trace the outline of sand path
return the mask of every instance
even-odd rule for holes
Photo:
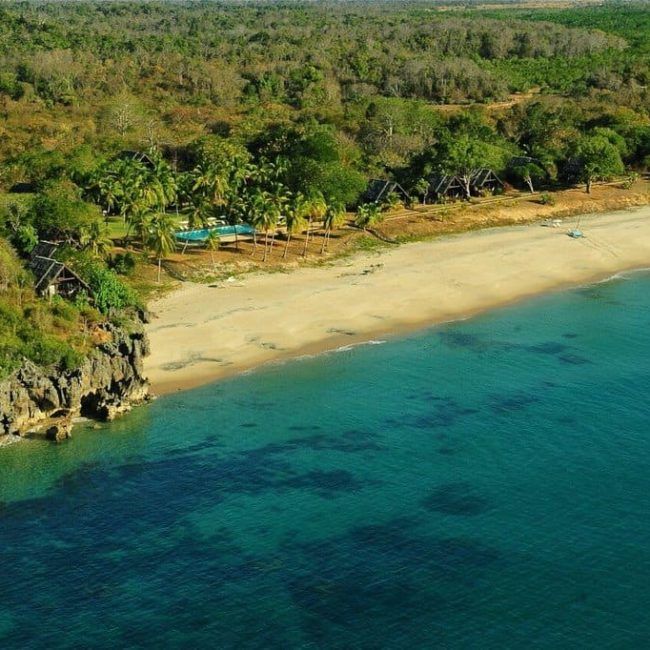
[[[573,240],[565,233],[575,220],[560,229],[533,225],[479,231],[432,241],[409,244],[332,263],[325,267],[299,269],[290,273],[256,274],[214,286],[186,283],[150,306],[155,316],[148,328],[153,353],[146,361],[146,371],[157,394],[196,386],[270,361],[320,351],[442,321],[458,319],[541,292],[603,278],[630,268],[650,267],[650,205],[631,210],[583,217],[580,225],[587,237]]]

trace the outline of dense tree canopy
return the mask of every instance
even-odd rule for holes
[[[435,4],[374,2],[326,3],[89,2],[6,2],[0,9],[0,159],[0,189],[24,183],[43,193],[55,182],[70,181],[83,189],[81,198],[131,222],[143,236],[148,213],[183,206],[194,223],[225,215],[233,224],[248,218],[252,197],[273,196],[322,194],[328,203],[354,205],[371,176],[393,176],[412,188],[431,172],[459,172],[470,164],[510,171],[512,180],[526,186],[561,178],[579,136],[605,128],[626,165],[644,169],[650,160],[649,109],[650,11],[642,4],[591,6],[561,10],[451,6],[439,11]],[[150,151],[154,166],[120,155],[125,151]],[[536,168],[510,165],[513,157],[534,159]]]

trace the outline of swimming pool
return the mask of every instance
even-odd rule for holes
[[[206,240],[211,232],[216,230],[220,237],[231,235],[251,235],[255,233],[255,229],[251,226],[247,224],[237,224],[239,225],[217,226],[210,228],[206,228],[187,231],[180,231],[175,233],[176,240],[186,242],[201,242]]]

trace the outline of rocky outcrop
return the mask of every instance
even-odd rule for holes
[[[143,374],[143,359],[149,352],[147,339],[143,331],[129,332],[109,325],[105,327],[107,341],[99,344],[77,369],[63,372],[58,372],[42,368],[26,360],[19,370],[0,383],[0,436],[23,436],[35,433],[41,434],[49,439],[60,441],[70,436],[73,418],[80,416],[101,420],[110,420],[127,411],[134,405],[149,400],[149,385]]]

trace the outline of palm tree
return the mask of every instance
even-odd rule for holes
[[[80,243],[86,249],[91,251],[95,256],[104,256],[112,246],[112,242],[108,234],[108,227],[98,219],[97,219],[84,226],[80,235]]]
[[[314,220],[318,221],[324,218],[327,211],[327,205],[323,196],[320,192],[318,192],[308,198],[307,203],[306,211],[308,219],[308,223],[302,256],[306,257],[312,223]]]
[[[234,226],[235,246],[236,250],[239,250],[239,243],[237,227],[248,215],[247,204],[245,199],[239,194],[237,194],[230,197],[229,201],[226,207],[226,219],[229,225]]]
[[[133,206],[131,215],[128,222],[127,235],[126,235],[129,240],[132,230],[138,239],[143,248],[146,248],[147,244],[149,230],[152,220],[156,213],[151,210],[146,204],[142,204]]]
[[[171,167],[155,149],[149,152],[149,157],[153,160],[154,166],[150,171],[148,180],[153,187],[157,201],[158,207],[162,210],[177,200],[179,189],[179,180],[178,176]]]
[[[219,249],[220,241],[219,232],[215,229],[210,229],[207,235],[205,242],[206,249],[210,251],[211,258],[213,270],[214,271],[216,270],[216,266],[214,256],[214,252]]]
[[[273,234],[270,247],[272,249],[275,238],[275,229],[281,211],[282,197],[274,195],[267,191],[263,190],[255,193],[252,204],[254,210],[253,225],[257,228],[264,231],[265,235],[263,261],[266,262],[269,254],[269,231],[273,229]]]
[[[271,254],[274,245],[278,222],[281,216],[287,211],[287,207],[291,200],[291,195],[285,186],[280,183],[275,183],[273,190],[270,194],[269,209],[270,213],[268,219],[269,225],[273,230],[270,247]]]
[[[256,188],[249,196],[246,201],[247,221],[254,227],[253,238],[253,249],[251,253],[251,257],[255,254],[257,246],[257,231],[259,227],[263,228],[264,220],[264,213],[266,209],[266,199],[264,195],[264,192]]]
[[[215,166],[206,165],[201,162],[192,172],[194,183],[192,188],[194,192],[200,192],[211,203],[216,206],[224,204],[229,187],[228,180],[225,175]]]
[[[306,207],[307,207],[305,198],[303,194],[299,192],[294,195],[285,212],[286,218],[287,237],[283,255],[283,259],[286,259],[289,246],[293,233],[304,228],[305,224]]]
[[[361,227],[365,230],[370,226],[381,220],[382,216],[381,207],[375,203],[366,203],[359,206],[355,223],[357,226]]]
[[[321,251],[322,255],[327,247],[328,247],[331,234],[331,230],[342,223],[345,213],[345,208],[343,204],[335,203],[328,206],[324,219],[325,233],[322,244]]]
[[[143,166],[133,161],[123,160],[116,161],[113,172],[117,186],[115,191],[119,199],[120,214],[127,224],[134,210],[144,204],[145,195],[144,191],[145,177]]]
[[[161,269],[162,259],[174,250],[176,245],[176,241],[174,236],[175,230],[175,223],[171,216],[161,212],[152,215],[148,230],[149,235],[147,244],[154,253],[158,261],[158,276],[157,280],[160,284],[161,276]]]

